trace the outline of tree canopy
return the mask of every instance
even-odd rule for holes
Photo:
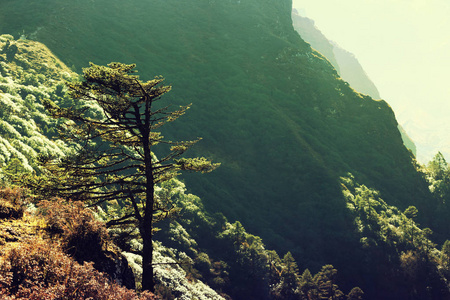
[[[116,201],[124,207],[120,216],[110,221],[108,225],[134,224],[138,228],[143,241],[143,276],[142,287],[146,290],[154,290],[152,259],[152,238],[154,223],[171,215],[175,208],[169,199],[155,195],[155,186],[176,176],[182,171],[209,172],[220,166],[203,157],[191,158],[181,156],[199,140],[175,142],[166,140],[158,130],[164,125],[176,120],[188,110],[190,105],[171,110],[170,105],[160,105],[157,101],[172,88],[162,85],[164,78],[158,77],[143,83],[135,73],[135,64],[129,65],[115,62],[102,67],[91,63],[90,67],[83,70],[83,81],[68,84],[70,96],[74,99],[73,105],[62,107],[47,99],[44,104],[53,117],[62,119],[61,137],[67,142],[74,144],[76,151],[60,159],[49,157],[41,157],[41,162],[45,166],[44,176],[34,180],[31,184],[41,194],[48,196],[60,196],[74,200],[85,200],[91,205],[98,205],[108,201]],[[152,153],[155,146],[165,149],[166,154],[158,158]],[[96,106],[100,108],[100,115],[97,109],[91,109]]]

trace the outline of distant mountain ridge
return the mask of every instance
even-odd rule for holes
[[[343,79],[350,83],[351,87],[361,93],[369,95],[374,99],[381,99],[379,92],[375,85],[366,73],[354,54],[340,47],[336,42],[328,40],[316,26],[314,20],[308,18],[300,15],[296,9],[293,9],[292,14],[293,25],[295,30],[301,35],[304,40],[311,44],[312,47],[322,53],[332,64]],[[417,149],[415,144],[400,124],[399,126],[399,130],[405,145],[409,149],[416,155]]]
[[[357,91],[368,95],[375,99],[381,99],[379,92],[375,85],[368,76],[354,54],[342,48],[335,42],[331,42],[333,46],[333,52],[336,58],[338,64],[340,72],[340,76],[350,83]]]
[[[292,19],[294,28],[306,42],[310,43],[313,48],[317,50],[325,56],[332,64],[338,73],[340,73],[340,66],[335,56],[334,49],[335,45],[327,39],[325,35],[315,26],[315,21],[309,18],[301,16],[296,9],[292,9]]]

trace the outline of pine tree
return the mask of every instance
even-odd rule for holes
[[[337,274],[337,270],[331,265],[326,265],[322,267],[320,272],[315,275],[314,280],[316,282],[318,289],[319,299],[343,299],[344,295],[342,291],[340,291],[338,286],[335,283]]]
[[[317,299],[318,297],[318,293],[317,286],[314,280],[312,275],[309,270],[310,269],[306,269],[303,273],[300,278],[300,291],[303,299]]]
[[[438,152],[434,157],[432,161],[429,162],[427,167],[428,171],[434,179],[435,180],[439,180],[443,179],[448,171],[448,164],[445,159],[442,153]]]
[[[363,298],[364,292],[358,287],[354,287],[350,292],[347,297],[347,300],[362,300]]]
[[[298,288],[299,286],[299,280],[298,275],[299,271],[298,266],[295,260],[290,252],[287,252],[282,261],[284,263],[284,267],[282,272],[281,281],[280,294],[283,299],[298,299],[300,296]]]
[[[158,130],[166,124],[176,120],[189,109],[190,105],[174,110],[157,102],[166,93],[170,91],[171,87],[162,85],[163,78],[159,77],[143,83],[134,73],[135,64],[111,63],[107,66],[99,66],[91,63],[90,67],[83,70],[84,81],[68,84],[70,96],[76,101],[74,106],[63,108],[46,99],[45,105],[53,117],[64,119],[62,136],[67,143],[75,142],[77,149],[76,153],[57,160],[47,157],[42,159],[42,164],[46,166],[46,176],[31,185],[42,194],[50,196],[58,195],[68,199],[87,201],[91,206],[114,200],[122,204],[124,213],[117,218],[108,222],[109,226],[125,224],[134,224],[138,229],[143,242],[143,265],[142,286],[144,290],[154,291],[152,256],[153,252],[152,239],[155,222],[170,216],[174,209],[170,200],[155,196],[155,186],[178,175],[179,171],[209,172],[219,166],[204,158],[180,158],[187,150],[200,140],[177,142],[167,141]],[[153,152],[155,147],[167,152],[160,158],[156,158]],[[91,108],[97,104],[103,114],[93,113]]]
[[[450,241],[448,240],[446,240],[442,247],[440,260],[440,264],[445,277],[448,279],[446,280],[450,280]]]

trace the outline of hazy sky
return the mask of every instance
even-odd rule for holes
[[[445,152],[447,160],[450,160],[450,78],[449,74],[450,68],[450,0],[293,0],[295,6],[301,14],[315,20],[317,26],[327,38],[336,42],[343,48],[355,54],[365,70],[377,87],[382,97],[393,107],[399,122],[404,126],[419,148],[418,158],[423,162],[439,150]]]

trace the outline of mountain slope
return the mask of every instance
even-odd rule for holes
[[[336,43],[327,39],[315,25],[314,21],[306,17],[300,16],[294,8],[292,15],[294,29],[315,49],[324,55],[331,62],[342,78],[346,81],[358,92],[368,95],[374,99],[382,99],[375,85],[370,79],[358,61],[354,54],[342,48]],[[414,143],[400,124],[398,127],[405,145],[409,149],[416,155],[416,147]]]
[[[332,64],[336,69],[341,77],[348,82],[349,82],[352,87],[359,92],[370,96],[375,99],[381,99],[378,91],[376,87],[365,72],[355,56],[351,53],[342,48],[336,43],[327,39],[319,29],[315,25],[314,20],[308,18],[300,15],[294,8],[292,12],[292,17],[294,29],[298,32],[305,41],[311,44],[312,47],[324,55]]]
[[[111,61],[136,62],[143,80],[162,74],[173,84],[173,91],[168,95],[175,104],[193,103],[193,109],[163,134],[175,140],[191,139],[201,135],[204,139],[193,152],[206,153],[214,160],[222,163],[222,167],[209,176],[185,176],[186,185],[202,198],[210,211],[222,211],[229,219],[240,220],[249,231],[263,237],[268,247],[283,252],[292,251],[302,267],[317,271],[324,263],[331,263],[344,273],[343,277],[349,279],[355,276],[344,268],[349,264],[358,268],[357,256],[352,256],[360,243],[354,232],[353,221],[341,192],[340,177],[352,172],[356,181],[379,190],[386,203],[404,208],[415,204],[421,213],[419,222],[427,224],[427,218],[431,218],[426,182],[416,171],[410,154],[403,145],[393,111],[385,101],[377,101],[356,92],[340,78],[330,62],[304,42],[292,27],[290,0],[266,0],[217,1],[195,0],[187,2],[177,0],[160,1],[150,0],[121,1],[117,0],[69,1],[44,0],[37,2],[18,0],[0,4],[2,19],[0,30],[18,35],[25,35],[43,42],[66,63],[79,69],[91,61],[101,65]]]
[[[11,35],[0,35],[0,42],[0,165],[0,180],[4,179],[4,174],[11,171],[30,172],[37,169],[36,159],[38,155],[43,154],[54,156],[59,156],[69,149],[63,142],[49,139],[55,133],[54,129],[56,122],[48,116],[41,102],[45,98],[51,98],[58,102],[63,94],[64,80],[69,80],[76,75],[69,69],[43,45],[34,41],[24,40],[15,41]]]
[[[333,45],[333,52],[335,56],[340,69],[340,73],[341,77],[348,81],[355,90],[368,95],[375,99],[381,99],[379,92],[375,85],[370,79],[362,67],[355,55],[348,51],[342,48],[334,42]]]

